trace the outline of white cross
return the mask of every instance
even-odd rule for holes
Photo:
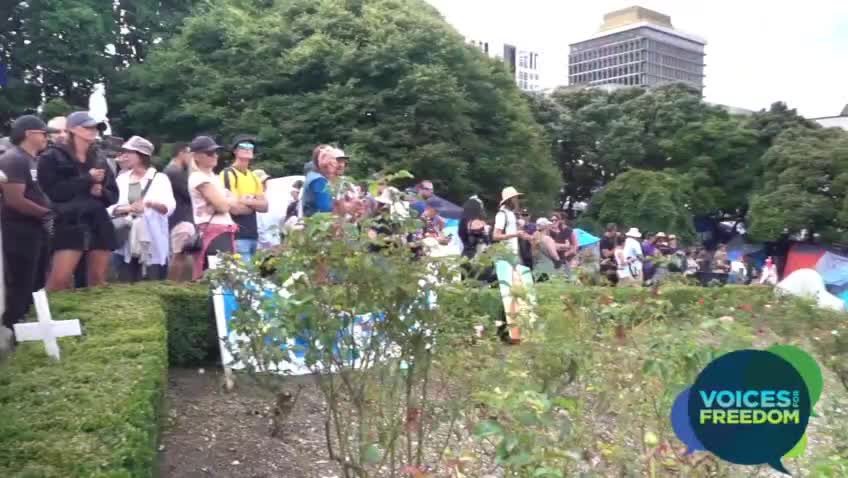
[[[56,338],[81,335],[81,329],[79,320],[53,321],[50,312],[46,293],[43,289],[32,294],[39,322],[14,324],[15,337],[18,342],[43,340],[47,355],[57,360],[60,358],[60,352]]]

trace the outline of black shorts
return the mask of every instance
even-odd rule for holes
[[[118,242],[111,221],[108,225],[104,224],[78,223],[76,224],[56,224],[54,237],[51,244],[54,251],[65,250],[85,251],[94,250],[101,250],[112,251],[118,248]]]

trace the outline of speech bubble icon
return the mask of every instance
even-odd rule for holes
[[[787,475],[791,476],[791,474],[785,467],[782,463],[780,459],[768,463],[772,468],[778,471]]]
[[[783,459],[800,457],[805,453],[807,444],[807,434],[805,433],[799,441],[793,448],[793,449],[786,453],[783,457]]]
[[[689,420],[689,399],[691,387],[686,387],[676,398],[672,407],[671,420],[673,429],[676,435],[687,447],[687,454],[693,453],[694,451],[705,450],[704,446],[699,441]]]
[[[807,386],[809,392],[811,412],[821,395],[823,388],[823,378],[821,370],[818,364],[813,357],[803,350],[797,347],[788,345],[775,345],[765,350],[779,356],[791,364],[799,373]]]

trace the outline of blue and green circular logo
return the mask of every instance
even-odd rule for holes
[[[802,350],[791,346],[776,346],[766,350],[742,350],[726,354],[712,361],[699,375],[694,384],[679,394],[672,408],[671,421],[676,435],[691,451],[706,450],[729,462],[744,465],[768,464],[779,471],[789,474],[781,460],[785,457],[801,456],[806,446],[806,430],[813,406],[820,396],[823,382],[820,369],[814,359]]]

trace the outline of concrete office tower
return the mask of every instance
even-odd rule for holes
[[[467,39],[468,44],[478,48],[490,57],[503,61],[509,71],[514,77],[517,85],[524,91],[541,92],[539,53],[527,48],[517,46],[500,41],[490,40]]]
[[[591,85],[618,84],[629,86],[651,87],[670,82],[684,82],[700,90],[704,88],[704,62],[706,41],[696,36],[681,32],[673,27],[669,16],[638,6],[634,6],[606,14],[599,32],[587,39],[570,45],[569,64],[569,85]]]

